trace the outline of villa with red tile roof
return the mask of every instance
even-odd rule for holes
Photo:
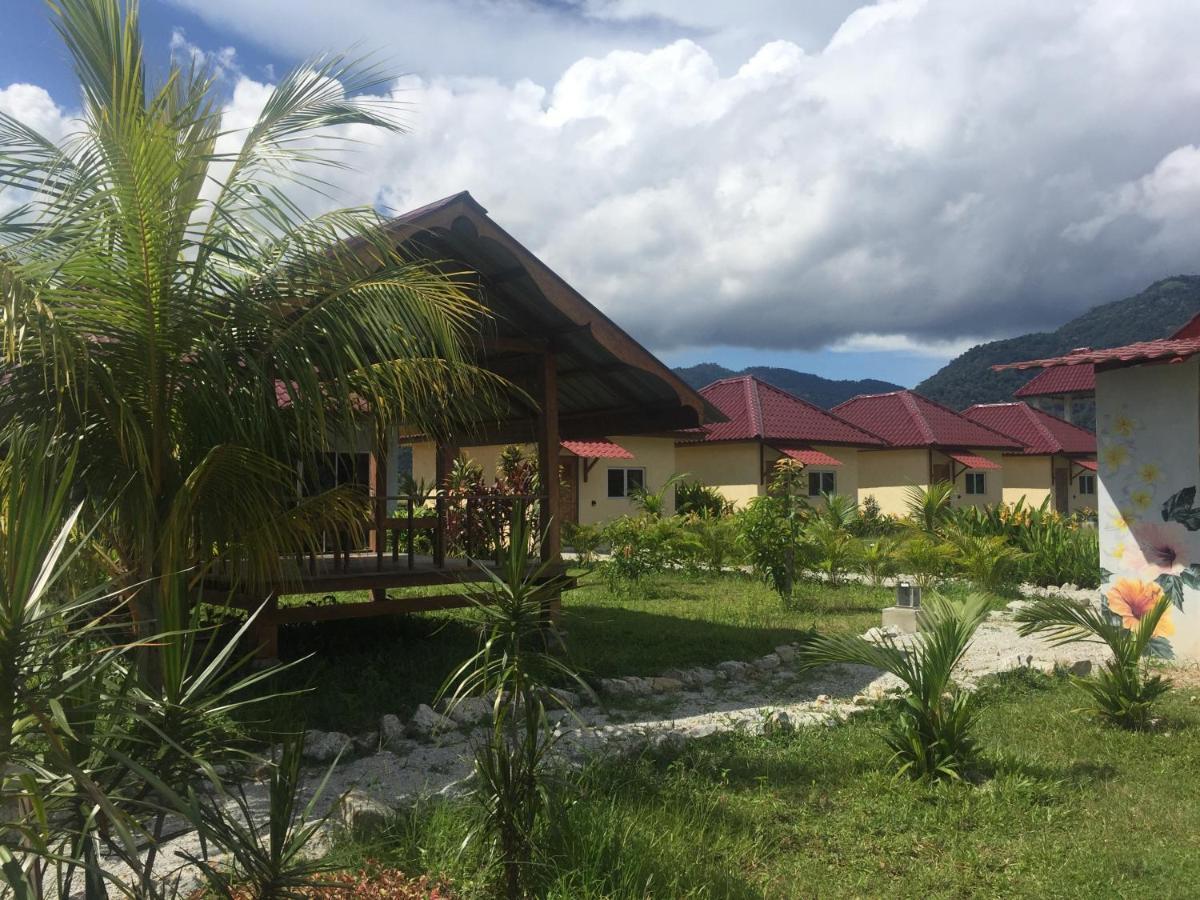
[[[1019,442],[1024,448],[1018,452],[1006,452],[1003,457],[1003,501],[1011,504],[1023,499],[1026,505],[1039,506],[1048,499],[1055,510],[1065,514],[1095,510],[1097,505],[1096,488],[1096,442],[1094,433],[1021,402],[977,404],[964,411],[963,415]]]
[[[818,497],[823,493],[841,493],[857,499],[859,491],[859,463],[862,451],[882,448],[886,444],[879,436],[783,390],[751,376],[738,376],[714,382],[698,392],[728,419],[696,430],[695,437],[677,441],[676,458],[679,470],[717,489],[738,507],[767,491],[772,467],[781,459],[789,458],[804,466],[809,496]]]
[[[956,486],[954,501],[957,505],[982,505],[1000,502],[1003,495],[1003,453],[1020,453],[1024,447],[1016,440],[914,392],[905,390],[855,397],[830,410],[837,417],[884,440],[884,447],[860,454],[858,491],[860,503],[873,496],[885,514],[903,515],[906,511],[906,495],[911,486],[927,488],[934,483],[948,481]]]

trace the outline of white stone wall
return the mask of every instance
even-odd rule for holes
[[[1101,566],[1107,573],[1102,589],[1108,609],[1123,618],[1127,625],[1135,624],[1144,608],[1165,590],[1178,599],[1156,632],[1161,650],[1180,658],[1200,658],[1200,499],[1196,495],[1200,480],[1200,357],[1182,363],[1143,366],[1098,373],[1096,386],[1099,483],[1098,489]]]

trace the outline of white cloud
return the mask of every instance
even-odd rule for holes
[[[828,349],[834,352],[847,353],[878,352],[897,352],[934,359],[948,360],[953,359],[984,340],[986,338],[967,338],[952,340],[918,340],[903,334],[853,334],[832,344]]]
[[[632,332],[655,348],[722,345],[774,349],[891,349],[942,357],[981,338],[1059,323],[1089,306],[1133,292],[1157,277],[1196,269],[1200,236],[1200,85],[1200,23],[1189,0],[967,3],[956,0],[890,0],[850,13],[859,3],[821,2],[822,24],[790,14],[796,3],[734,4],[677,0],[580,0],[549,5],[516,0],[468,0],[400,6],[373,0],[291,1],[284,30],[282,0],[178,0],[205,16],[292,49],[344,46],[371,34],[393,34],[398,57],[410,48],[425,68],[473,75],[407,77],[393,94],[410,106],[411,135],[366,134],[341,182],[345,202],[376,202],[397,212],[467,188],[502,224]],[[242,77],[233,92],[228,121],[246,122],[264,100],[266,87]],[[779,38],[805,29],[822,41]],[[393,31],[403,11],[412,27]],[[691,39],[662,40],[685,29]]]
[[[239,76],[241,72],[234,47],[226,46],[214,51],[206,51],[188,40],[183,29],[174,28],[169,43],[169,48],[172,58],[184,65],[193,64],[198,68],[209,71],[214,78],[219,79]]]

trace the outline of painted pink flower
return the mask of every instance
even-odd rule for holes
[[[1128,564],[1152,577],[1162,574],[1180,574],[1191,561],[1190,534],[1181,523],[1142,521],[1130,524],[1131,545],[1126,555]]]

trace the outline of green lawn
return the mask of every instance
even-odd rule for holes
[[[539,896],[558,898],[725,897],[1193,897],[1200,879],[1200,711],[1186,694],[1170,694],[1163,707],[1168,722],[1156,733],[1133,734],[1099,726],[1075,710],[1081,695],[1064,681],[1029,675],[1005,678],[986,689],[980,732],[985,764],[978,783],[928,787],[891,778],[881,734],[884,712],[873,713],[834,728],[810,728],[774,739],[730,734],[693,742],[679,759],[608,763],[588,772],[581,785],[571,785],[562,824],[543,837]],[[419,871],[448,873],[466,896],[483,896],[478,854],[458,851],[473,819],[471,807],[445,805],[408,816],[370,844],[346,844],[335,849],[335,859],[350,865],[369,857]]]
[[[597,575],[584,575],[580,587],[564,595],[562,624],[571,661],[584,673],[596,676],[657,674],[669,668],[713,664],[728,659],[752,659],[812,629],[860,632],[879,623],[879,610],[891,602],[889,591],[852,584],[834,589],[817,583],[802,583],[791,608],[759,580],[738,576],[704,577],[665,575],[614,595]],[[419,703],[430,702],[445,678],[475,649],[477,638],[470,609],[445,612],[287,626],[280,631],[281,652],[286,660],[313,654],[273,683],[272,689],[309,690],[303,695],[273,704],[271,728],[309,727],[355,731],[373,727],[382,713],[410,714]],[[320,598],[292,597],[286,603],[320,602]],[[342,601],[367,599],[364,595],[340,595]]]

